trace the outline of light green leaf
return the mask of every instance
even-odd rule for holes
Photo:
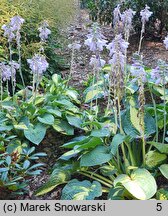
[[[153,169],[158,167],[160,165],[164,163],[167,158],[166,154],[163,154],[156,151],[149,151],[146,155],[146,165],[149,169]]]
[[[96,130],[92,130],[91,135],[91,136],[96,137],[109,137],[110,135],[110,130],[107,128],[103,128]]]
[[[70,135],[74,135],[74,128],[72,126],[68,124],[69,123],[63,120],[55,120],[53,127],[55,130],[63,134]]]
[[[114,186],[117,186],[118,184],[122,184],[131,195],[132,193],[132,196],[140,200],[147,200],[153,197],[155,194],[157,190],[157,187],[156,182],[154,178],[150,173],[150,172],[145,169],[138,169],[134,171],[133,171],[130,176],[123,174],[119,175],[114,181]]]
[[[157,142],[147,142],[147,144],[149,144],[153,146],[160,152],[164,154],[168,154],[168,144],[165,144]]]
[[[71,116],[70,115],[66,116],[67,119],[69,124],[78,128],[81,128],[82,123],[83,123],[81,119],[75,116]]]

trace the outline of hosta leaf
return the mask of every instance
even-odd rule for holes
[[[22,123],[17,124],[19,125],[14,125],[14,128],[20,130],[28,129],[28,128],[25,124],[21,122]]]
[[[90,91],[86,94],[85,103],[87,103],[94,99],[96,99],[96,97],[100,97],[100,94],[102,94],[102,91],[98,90],[92,90]]]
[[[74,146],[78,145],[78,146],[88,142],[91,138],[92,137],[80,136],[78,137],[76,137],[69,142],[64,144],[64,145],[61,146],[65,148],[71,148],[69,149],[74,148]]]
[[[69,124],[78,128],[81,128],[82,123],[83,123],[81,119],[75,116],[66,116],[67,119]]]
[[[156,151],[149,151],[146,155],[146,165],[149,169],[153,169],[158,167],[160,165],[164,163],[167,158],[166,154],[162,154]]]
[[[140,119],[139,119],[138,115],[138,111],[135,107],[131,106],[130,107],[130,119],[132,124],[136,130],[140,133],[141,133]]]
[[[131,195],[132,193],[132,196],[140,200],[147,200],[153,197],[155,194],[157,190],[157,187],[156,182],[154,178],[150,173],[150,172],[145,169],[136,169],[136,170],[132,172],[130,176],[123,174],[119,175],[114,181],[114,186],[117,186],[118,184],[122,184]]]
[[[74,128],[70,125],[69,124],[69,123],[63,120],[56,120],[54,123],[53,128],[57,131],[63,134],[70,135],[74,135]]]
[[[80,150],[87,149],[92,149],[99,145],[103,144],[103,142],[101,138],[96,137],[92,137],[89,141],[82,144],[83,145],[75,146],[76,149],[82,149]]]
[[[71,150],[63,154],[60,158],[60,159],[64,160],[68,160],[73,157],[76,157],[77,156],[80,151],[81,153],[81,150],[75,149],[77,150],[72,149],[74,150]]]
[[[106,137],[110,136],[110,130],[107,128],[100,128],[102,129],[94,130],[91,132],[91,136],[98,137]]]
[[[58,168],[54,170],[51,175],[48,181],[38,189],[35,193],[36,196],[39,196],[47,193],[51,191],[57,186],[61,184],[63,184],[69,180],[71,176],[71,174],[70,170],[62,168]]]
[[[117,169],[113,166],[105,165],[100,167],[100,171],[103,175],[104,176],[108,176],[109,177],[117,173]]]
[[[108,196],[108,200],[124,200],[125,188],[122,186],[117,186],[115,187],[110,189]]]
[[[81,182],[75,179],[73,179],[63,188],[62,193],[61,200],[95,200],[93,199],[102,195],[102,188],[100,183],[96,181],[92,181],[94,182],[92,183],[86,180]]]
[[[13,126],[11,125],[2,125],[4,124],[0,125],[0,132],[5,131],[9,131],[13,129]]]
[[[109,148],[104,146],[97,146],[96,148],[89,152],[83,155],[82,156],[80,160],[80,166],[93,166],[100,165],[109,161],[112,159],[112,155],[109,151]]]
[[[168,179],[168,164],[164,164],[160,166],[159,169],[163,176]]]
[[[147,144],[153,145],[158,151],[164,154],[168,154],[168,144],[165,144],[157,142],[147,142]]]
[[[44,124],[51,125],[55,124],[54,123],[54,118],[52,114],[46,113],[40,117],[37,117],[37,118],[39,121],[40,122]]]
[[[113,138],[112,142],[110,148],[111,146],[111,153],[114,155],[117,153],[118,147],[121,143],[122,144],[126,137],[127,136],[125,136],[121,134],[116,134]]]
[[[40,123],[39,123],[35,125],[30,125],[27,130],[24,130],[24,134],[27,139],[31,142],[37,145],[44,139],[46,132],[46,127]]]
[[[46,110],[48,111],[47,112],[56,116],[61,117],[62,115],[61,111],[57,110],[59,109],[53,108],[55,109],[50,108]]]

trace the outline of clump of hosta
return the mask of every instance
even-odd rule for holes
[[[39,36],[41,40],[41,42],[46,42],[48,38],[51,33],[51,30],[48,28],[49,26],[47,22],[48,21],[44,21],[38,29],[40,33]]]

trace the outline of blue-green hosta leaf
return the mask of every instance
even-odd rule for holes
[[[116,155],[118,148],[119,145],[122,144],[126,137],[127,136],[125,136],[121,134],[116,134],[113,138],[111,145],[110,144],[111,149],[111,153],[114,155]]]
[[[139,125],[137,128],[137,129],[134,126],[137,123],[134,120],[134,125],[133,124],[131,121],[130,116],[130,112],[129,110],[124,113],[123,112],[122,118],[122,122],[123,128],[126,134],[130,136],[131,137],[135,138],[139,138],[141,135],[138,130],[136,130],[138,129]],[[148,113],[146,113],[145,116],[145,134],[146,138],[148,137],[155,132],[155,122],[151,115]],[[133,117],[132,120],[133,122]]]
[[[167,158],[166,154],[162,154],[162,153],[155,151],[149,151],[146,155],[146,167],[147,165],[148,169],[152,169],[156,168],[160,165],[164,163]]]
[[[0,132],[5,131],[9,131],[13,129],[13,126],[11,125],[6,125],[2,124],[1,126],[0,124]]]
[[[39,121],[40,122],[44,124],[51,125],[55,124],[54,123],[54,118],[52,114],[46,113],[40,117],[37,117],[37,118]]]
[[[132,196],[140,200],[147,200],[153,197],[155,194],[157,190],[157,187],[156,182],[154,178],[150,173],[150,172],[145,169],[140,169],[140,168],[133,171],[130,176],[123,174],[119,175],[114,181],[114,186],[120,185],[120,184],[124,186],[129,193],[133,195]]]
[[[168,179],[168,164],[164,164],[160,166],[159,169],[163,176]]]
[[[82,150],[74,149],[72,150],[71,150],[63,154],[59,159],[66,160],[66,161],[70,159],[71,158],[76,157],[81,151]]]
[[[93,200],[97,197],[101,196],[102,194],[102,188],[100,183],[96,181],[92,181],[94,182],[92,183],[86,180],[81,182],[76,179],[72,179],[74,180],[69,181],[67,185],[63,188],[62,193],[61,200]]]
[[[112,159],[112,154],[110,152],[108,147],[104,146],[97,146],[96,148],[89,152],[83,155],[82,156],[80,160],[80,164],[81,168],[83,166],[90,166],[88,167],[93,166],[100,165],[109,161]]]
[[[14,125],[14,128],[18,130],[22,130],[27,129],[29,128],[22,122],[16,125]]]
[[[61,117],[62,115],[61,111],[59,109],[53,108],[55,109],[50,108],[46,110],[48,111],[47,112],[56,116]]]
[[[77,144],[78,146],[88,142],[91,138],[92,137],[80,136],[78,137],[76,137],[69,142],[64,144],[64,145],[61,146],[64,148],[68,148],[69,149],[70,148],[71,149],[75,147]]]
[[[67,115],[66,117],[68,121],[69,124],[78,128],[81,128],[81,126],[83,123],[83,121],[79,118],[75,116],[73,116]]]
[[[168,154],[168,144],[165,144],[157,142],[147,142],[147,144],[149,144],[153,146],[160,152],[164,154]]]
[[[110,130],[107,128],[100,128],[102,129],[92,130],[91,135],[91,136],[96,137],[109,137],[110,135]]]
[[[71,170],[67,169],[63,167],[62,168],[58,168],[54,169],[54,170],[51,175],[48,181],[39,188],[35,193],[36,196],[40,196],[47,193],[51,191],[56,187],[61,184],[63,184],[67,182],[69,179],[70,181],[71,174]]]
[[[124,200],[125,188],[122,186],[117,186],[115,187],[110,189],[108,196],[108,200]]]
[[[43,124],[39,123],[35,125],[30,125],[27,130],[24,130],[24,134],[27,139],[31,142],[37,145],[41,143],[40,142],[44,139],[46,132],[46,128]]]
[[[69,123],[63,120],[58,119],[56,120],[55,121],[53,127],[55,130],[63,134],[70,135],[74,135],[74,128],[70,125],[69,124]]]

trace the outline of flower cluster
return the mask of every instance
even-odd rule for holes
[[[11,18],[10,23],[9,22],[6,26],[5,23],[2,27],[2,30],[4,30],[4,36],[7,37],[9,42],[10,42],[16,38],[17,38],[18,32],[20,31],[21,27],[21,26],[24,22],[24,19],[19,16],[13,16],[15,17]]]
[[[106,62],[106,61],[98,57],[98,58],[94,55],[93,55],[90,60],[90,65],[95,67],[96,68],[100,69],[103,68]]]
[[[160,60],[158,62],[158,66],[154,69],[151,71],[151,78],[155,83],[157,85],[162,84],[166,84],[167,82],[166,78],[168,78],[168,64],[165,63],[167,62]]]
[[[10,80],[11,76],[15,77],[16,71],[18,68],[19,70],[19,64],[13,61],[8,63],[10,64],[8,65],[4,62],[0,63],[0,68],[2,80],[5,81]]]
[[[143,63],[140,56],[136,54],[134,54],[133,64],[132,64],[130,69],[131,75],[135,78],[131,81],[135,82],[141,80],[144,84],[147,80],[146,74],[147,75],[145,71]]]
[[[149,19],[153,13],[154,12],[149,11],[150,7],[147,5],[146,4],[145,9],[141,10],[140,15],[141,15],[141,19],[142,23],[144,23],[148,21],[149,21]]]
[[[90,34],[87,35],[87,39],[85,41],[85,45],[87,45],[90,49],[91,51],[96,53],[98,51],[102,51],[105,46],[106,46],[107,40],[105,40],[105,38],[101,32],[100,28],[97,23],[94,23],[92,28]]]
[[[51,33],[50,29],[47,27],[49,26],[47,22],[45,20],[40,27],[38,29],[40,33],[39,36],[42,42],[45,42],[48,38]]]
[[[116,65],[117,61],[120,65],[120,67],[122,71],[124,70],[125,62],[125,53],[128,47],[129,43],[127,42],[123,39],[121,34],[117,35],[116,36],[112,42],[107,45],[107,49],[109,49],[110,53],[110,57],[112,57],[110,61],[109,62],[110,64],[115,65]]]
[[[29,66],[33,74],[43,75],[43,74],[47,69],[49,65],[47,61],[46,60],[45,56],[37,54],[35,54],[32,59],[28,59],[27,61],[29,64]]]

